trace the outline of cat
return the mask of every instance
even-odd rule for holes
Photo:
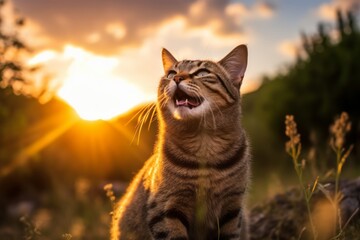
[[[247,46],[240,45],[235,48],[219,62],[194,60],[179,61],[166,49],[162,49],[162,58],[165,75],[161,78],[158,89],[157,112],[159,123],[159,133],[154,155],[148,160],[133,180],[122,199],[118,203],[113,215],[111,235],[111,240],[134,240],[167,239],[171,240],[248,239],[248,230],[244,202],[249,183],[250,167],[250,153],[248,140],[241,123],[240,89],[247,65]]]

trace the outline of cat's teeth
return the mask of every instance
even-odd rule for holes
[[[186,99],[185,104],[186,105],[188,105],[188,99]]]
[[[176,101],[176,105],[179,105],[179,102],[177,98]]]

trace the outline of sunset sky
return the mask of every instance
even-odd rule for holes
[[[252,91],[258,84],[260,75],[269,74],[278,70],[293,59],[296,45],[298,45],[300,31],[314,34],[318,21],[333,21],[336,8],[358,10],[360,4],[360,0],[300,0],[243,1],[227,0],[222,1],[208,0],[156,0],[152,1],[144,0],[121,1],[116,0],[13,0],[4,10],[9,15],[14,7],[17,13],[27,19],[22,38],[37,52],[29,64],[43,63],[46,70],[54,80],[54,85],[61,85],[58,95],[67,101],[79,112],[102,111],[102,118],[110,118],[140,103],[155,99],[158,80],[163,73],[160,53],[163,46],[179,59],[190,58],[219,60],[237,45],[244,43],[249,47],[249,62],[242,92]]]

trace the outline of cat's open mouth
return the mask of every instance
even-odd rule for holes
[[[174,96],[174,102],[176,107],[187,107],[191,109],[199,106],[203,102],[203,98],[190,96],[180,89],[178,88],[175,93]]]

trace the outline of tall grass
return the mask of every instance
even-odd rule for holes
[[[339,190],[339,186],[340,178],[343,167],[353,148],[353,145],[350,145],[350,147],[346,148],[345,147],[346,134],[351,131],[351,123],[348,115],[346,112],[342,112],[340,116],[336,118],[333,124],[331,125],[330,130],[331,137],[330,140],[330,145],[336,156],[335,182],[335,188],[333,196],[333,202],[332,200],[334,211],[335,221],[335,225],[339,231],[334,237],[334,239],[339,239],[341,236],[343,231],[342,226],[341,215],[339,207],[339,203],[340,203],[342,199],[342,195]]]
[[[293,163],[295,171],[297,175],[300,186],[303,193],[306,204],[307,212],[311,229],[311,234],[312,232],[313,239],[317,239],[317,232],[315,228],[310,206],[310,201],[316,188],[318,181],[318,176],[311,186],[309,185],[306,186],[304,179],[305,159],[300,160],[301,148],[301,144],[300,135],[297,130],[297,125],[295,121],[294,116],[288,114],[285,119],[285,127],[286,125],[285,135],[289,137],[289,141],[286,142],[286,152],[291,156]],[[303,233],[301,232],[300,236]],[[298,237],[301,238],[301,236]]]
[[[333,236],[329,239],[341,239],[344,232],[344,228],[352,218],[348,219],[346,224],[342,224],[340,204],[342,197],[340,189],[340,178],[343,167],[351,152],[353,147],[353,145],[347,148],[345,146],[346,135],[351,129],[351,123],[347,113],[343,112],[340,116],[336,118],[334,122],[330,127],[330,145],[336,156],[336,160],[334,182],[334,189],[332,194],[325,185],[319,183],[319,176],[316,177],[312,184],[305,184],[304,175],[306,160],[302,159],[300,162],[301,149],[301,140],[300,135],[297,130],[297,125],[293,116],[288,114],[285,118],[285,134],[289,139],[286,143],[285,147],[286,151],[292,159],[295,171],[297,175],[300,187],[303,194],[306,205],[312,239],[316,240],[319,238],[323,239],[326,234],[321,227],[316,227],[322,224],[314,222],[314,215],[311,208],[311,200],[315,191],[318,190],[324,194],[333,209],[333,214],[325,214],[330,219],[323,219],[328,223],[330,222],[325,232],[330,230]],[[299,240],[303,232],[303,231],[300,233]],[[328,211],[326,207],[324,211]]]

